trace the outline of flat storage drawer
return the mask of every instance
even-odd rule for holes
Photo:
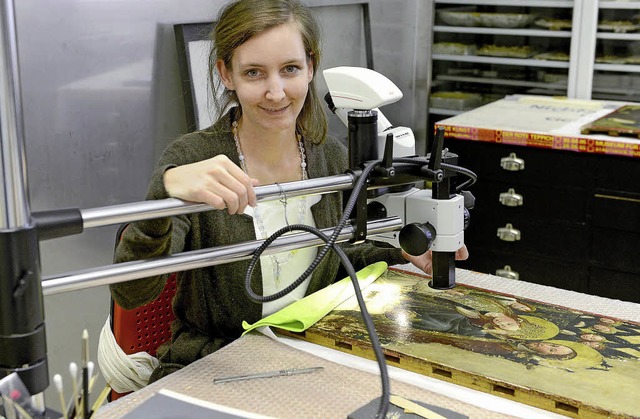
[[[598,189],[593,196],[592,213],[592,224],[596,226],[628,231],[640,232],[640,194],[635,194]],[[637,181],[640,182],[640,177]]]
[[[582,223],[586,222],[586,210],[588,199],[588,193],[584,188],[572,187],[564,189],[558,189],[528,185],[516,185],[512,183],[490,181],[492,182],[480,182],[473,187],[472,192],[476,198],[476,206],[471,212],[472,222],[475,214],[483,218],[490,217],[499,220],[519,220],[523,219],[558,220]]]
[[[591,186],[592,182],[593,163],[592,156],[570,152],[523,147],[459,140],[448,139],[445,145],[450,151],[459,155],[459,164],[476,172],[479,176],[479,183],[488,180],[499,180],[512,182],[519,185],[553,185],[556,189],[565,186]]]
[[[638,249],[640,245],[640,233],[623,231],[618,230],[594,227],[591,255],[592,264],[597,267],[636,274],[640,274],[640,258],[638,253]]]
[[[487,248],[507,253],[542,257],[567,262],[583,263],[587,266],[590,250],[588,229],[585,224],[573,223],[544,222],[533,220],[522,220],[517,222],[488,220],[482,217],[475,217],[471,221],[468,229],[465,233],[465,241],[471,250]]]
[[[640,193],[640,159],[615,156],[599,157],[595,165],[592,169],[595,173],[595,186],[601,188],[613,190]]]
[[[605,297],[640,303],[640,274],[634,274],[593,267],[590,275],[588,289],[589,293]]]
[[[470,252],[470,258],[466,261],[457,263],[457,266],[464,268],[486,273],[496,275],[498,270],[504,270],[507,265],[512,272],[518,274],[519,280],[567,289],[580,292],[588,292],[588,265],[567,263],[530,256],[489,250],[479,250]]]

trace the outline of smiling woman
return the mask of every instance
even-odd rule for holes
[[[341,174],[348,169],[346,149],[338,140],[327,135],[327,121],[314,85],[321,56],[319,26],[309,10],[297,0],[237,0],[229,3],[221,12],[212,31],[212,49],[209,56],[209,68],[213,91],[220,117],[212,126],[180,137],[170,144],[159,159],[148,190],[148,200],[175,197],[188,201],[202,202],[222,211],[211,211],[134,223],[125,231],[116,251],[116,262],[135,260],[262,239],[292,222],[319,228],[336,227],[342,214],[342,197],[340,193],[257,203],[254,186]],[[158,350],[160,364],[151,377],[153,381],[219,349],[241,335],[243,321],[253,323],[303,297],[326,287],[342,277],[337,256],[331,251],[319,263],[311,276],[284,298],[261,304],[255,303],[245,292],[245,277],[250,261],[241,261],[179,273],[173,307],[176,318],[172,326],[172,340],[168,346]],[[309,248],[262,256],[259,269],[252,271],[251,286],[257,294],[272,295],[286,288],[305,272],[317,255],[316,248]],[[124,308],[133,308],[153,301],[164,288],[166,276],[157,276],[110,286],[112,297]],[[341,245],[357,270],[378,261],[396,264],[406,262],[399,249],[380,249],[367,244]],[[430,253],[414,259],[418,266],[430,266]]]

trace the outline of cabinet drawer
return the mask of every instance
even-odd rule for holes
[[[616,271],[640,274],[640,257],[638,257],[638,249],[640,245],[640,233],[623,231],[598,227],[594,227],[591,254],[591,259],[594,266],[611,269]]]
[[[620,272],[595,267],[591,270],[588,287],[589,293],[605,297],[640,303],[640,274],[635,274]]]
[[[635,232],[640,232],[640,194],[635,194],[604,190],[597,190],[593,196],[592,215],[592,224],[596,226]]]
[[[562,189],[547,188],[529,185],[517,185],[513,183],[497,182],[480,182],[471,190],[476,198],[476,206],[471,212],[471,218],[477,211],[483,217],[486,212],[495,213],[496,220],[505,220],[509,219],[516,220],[524,219],[553,220],[561,220],[585,223],[586,216],[587,191],[582,188],[574,187]],[[515,204],[521,198],[521,205],[509,206]],[[501,202],[501,193],[503,197]]]
[[[603,156],[598,158],[594,167],[595,175],[595,186],[606,189],[636,193],[640,193],[640,159],[614,156]]]
[[[495,275],[497,270],[509,265],[513,271],[519,273],[519,280],[581,292],[588,292],[588,267],[584,264],[578,264],[564,263],[547,259],[495,251],[470,249],[470,256],[467,261],[456,263],[460,267],[490,274]]]
[[[591,156],[572,152],[505,145],[463,140],[447,139],[446,146],[450,151],[459,155],[459,164],[476,172],[479,184],[485,180],[498,180],[523,185],[550,185],[561,189],[564,185],[583,186],[591,185],[593,168]],[[505,170],[501,166],[501,159],[508,157],[512,153],[524,160],[524,170],[512,171]]]
[[[589,256],[589,233],[587,228],[584,224],[576,223],[565,223],[530,220],[519,221],[511,223],[513,228],[520,232],[520,239],[512,242],[504,241],[498,238],[498,229],[506,227],[508,220],[501,220],[497,221],[493,218],[489,219],[477,216],[471,219],[469,227],[465,233],[465,243],[476,248],[487,248],[511,254],[537,256],[561,261],[587,264]]]

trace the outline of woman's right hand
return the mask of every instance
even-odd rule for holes
[[[247,205],[255,206],[257,202],[254,186],[258,186],[258,180],[250,178],[242,169],[235,164],[225,155],[219,155],[206,160],[169,169],[164,174],[164,185],[170,196],[187,201],[205,203],[217,209],[226,209],[231,214],[243,213]]]

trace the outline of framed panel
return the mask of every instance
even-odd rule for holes
[[[185,112],[189,131],[200,129],[210,126],[215,119],[213,114],[214,110],[212,99],[212,95],[208,78],[208,58],[212,41],[209,37],[215,23],[210,22],[206,23],[199,23],[179,24],[174,26],[176,40],[178,52],[178,61],[185,105]]]

